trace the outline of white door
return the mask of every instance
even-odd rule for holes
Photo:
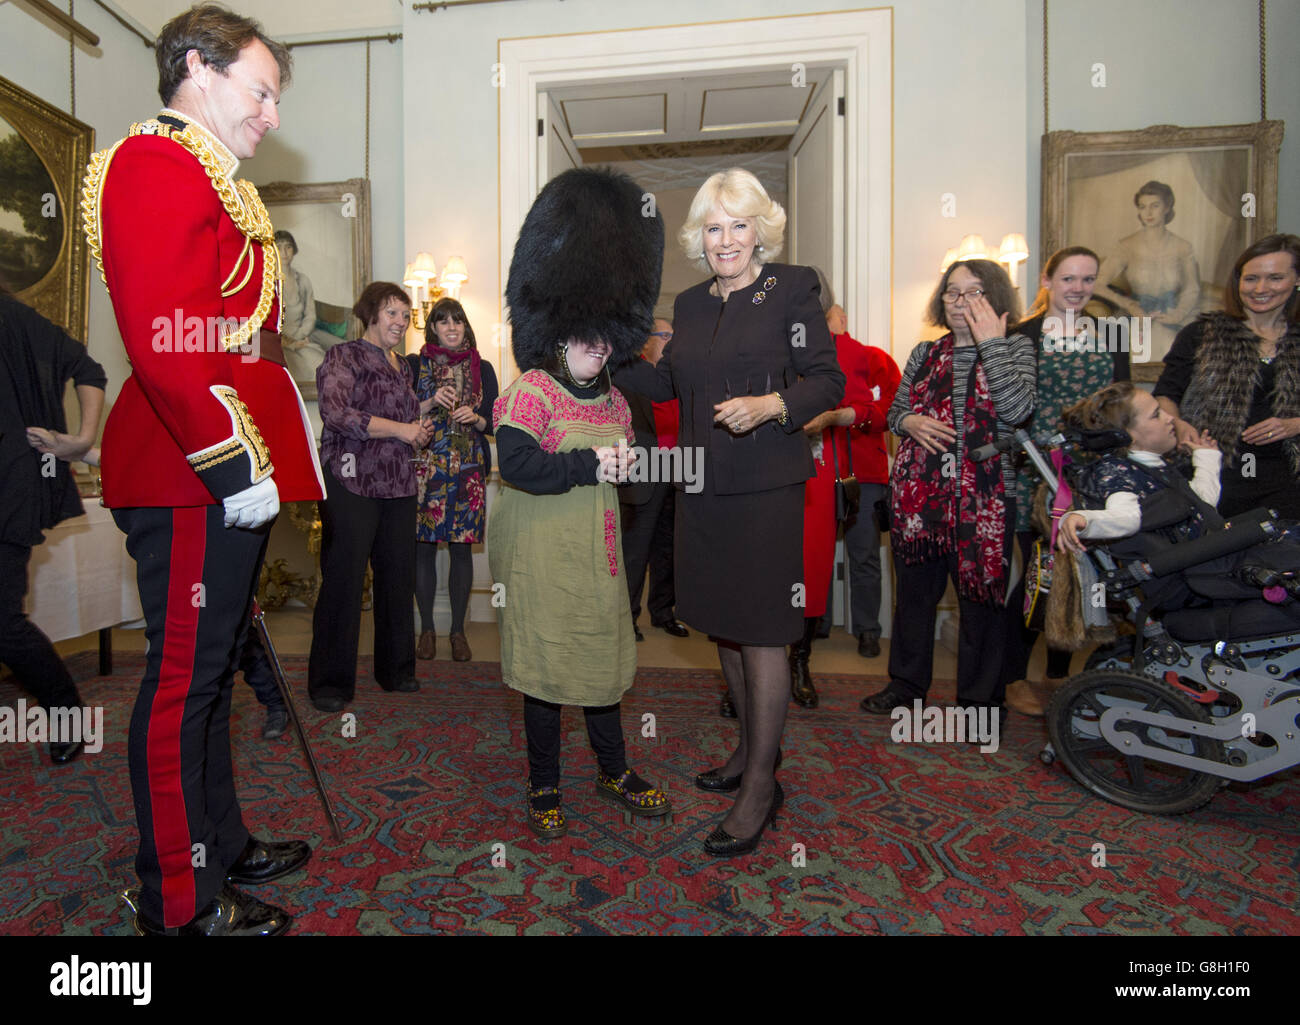
[[[845,284],[845,87],[843,70],[835,69],[823,82],[806,108],[788,150],[789,221],[787,228],[789,263],[819,267],[828,278],[837,302],[843,303]]]
[[[566,170],[581,166],[582,162],[579,152],[569,132],[562,112],[548,92],[538,92],[537,140],[538,144],[538,157],[537,192],[552,178]]]

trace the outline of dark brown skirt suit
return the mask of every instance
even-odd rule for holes
[[[703,478],[686,491],[686,481],[677,481],[674,554],[678,617],[716,639],[748,645],[781,646],[798,640],[803,634],[806,599],[802,553],[803,486],[816,469],[802,425],[840,402],[845,384],[819,301],[819,280],[811,268],[767,263],[752,286],[732,292],[726,301],[710,293],[712,278],[680,294],[674,306],[674,336],[656,367],[642,361],[615,374],[615,381],[660,402],[676,397],[681,405],[680,447],[703,450]],[[764,395],[779,392],[790,415],[785,427],[773,419],[740,436],[714,421],[715,405],[731,398]]]

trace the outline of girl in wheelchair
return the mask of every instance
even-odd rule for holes
[[[1221,452],[1207,431],[1188,439],[1192,471],[1190,481],[1170,459],[1178,446],[1174,419],[1148,393],[1125,381],[1107,386],[1062,413],[1068,434],[1107,431],[1126,432],[1130,442],[1077,469],[1075,493],[1088,508],[1067,512],[1059,524],[1058,547],[1081,556],[1086,550],[1085,541],[1106,541],[1114,557],[1144,559],[1170,546],[1194,540],[1226,527],[1215,508],[1220,496]],[[1177,580],[1165,580],[1155,609],[1175,609],[1207,599],[1213,603],[1265,598],[1280,605],[1300,596],[1300,536],[1294,526],[1280,528],[1275,540],[1203,562],[1182,572]]]

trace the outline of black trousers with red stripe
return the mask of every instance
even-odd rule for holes
[[[222,888],[228,867],[239,857],[249,837],[235,793],[229,727],[233,676],[249,620],[254,588],[269,534],[269,525],[256,531],[224,527],[222,505],[191,508],[129,508],[112,510],[117,525],[127,536],[127,549],[135,560],[148,644],[145,673],[130,724],[129,767],[140,839],[135,865],[142,885],[140,911],[169,928],[187,924]]]

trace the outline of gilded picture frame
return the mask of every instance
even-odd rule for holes
[[[94,143],[94,129],[6,79],[0,77],[0,273],[16,297],[84,343],[88,332],[89,252],[80,221],[80,189]]]
[[[275,230],[290,235],[297,253],[281,252],[292,261],[282,267],[285,315],[282,327],[286,363],[306,400],[317,398],[315,371],[330,346],[359,337],[362,328],[349,311],[372,275],[370,181],[356,178],[337,182],[313,183],[272,182],[257,187]],[[310,295],[315,309],[314,328],[303,297]]]
[[[1144,324],[1130,355],[1134,381],[1154,382],[1159,376],[1165,355],[1177,331],[1202,312],[1222,308],[1222,294],[1234,260],[1245,247],[1276,230],[1279,153],[1285,124],[1279,120],[1207,127],[1154,126],[1135,131],[1089,132],[1056,131],[1042,136],[1042,266],[1053,251],[1068,245],[1089,246],[1103,261],[1090,313]],[[1167,220],[1148,214],[1149,224],[1137,208],[1141,191],[1149,207],[1156,196]]]

